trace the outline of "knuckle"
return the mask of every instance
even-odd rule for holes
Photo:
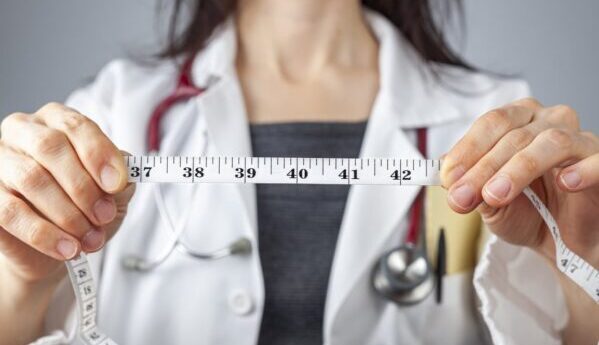
[[[28,228],[28,232],[26,236],[30,245],[37,248],[43,247],[45,242],[48,240],[48,233],[49,229],[48,229],[47,225],[43,224],[40,222],[32,222]]]
[[[445,159],[446,162],[451,163],[452,166],[465,162],[469,161],[469,157],[479,157],[480,145],[478,145],[472,140],[466,138],[462,138],[453,150],[449,153]]]
[[[5,117],[0,124],[0,130],[1,132],[5,132],[9,130],[9,126],[10,127],[15,123],[21,121],[23,121],[28,115],[24,113],[16,112],[18,113],[13,113]]]
[[[596,143],[599,143],[599,138],[595,133],[588,131],[583,131],[579,133],[581,136],[591,140],[592,141]]]
[[[556,113],[564,115],[577,115],[577,113],[571,106],[563,104],[560,104],[555,106],[554,105],[553,109]]]
[[[498,108],[487,113],[481,117],[481,123],[483,127],[483,130],[488,131],[494,132],[498,130],[504,130],[509,128],[513,125],[513,121],[508,110],[504,108]]]
[[[79,231],[84,230],[85,222],[82,215],[77,212],[70,211],[72,212],[67,212],[62,214],[58,216],[57,223],[58,226],[63,229],[72,231],[74,230]]]
[[[4,226],[8,226],[16,221],[17,218],[22,206],[22,202],[20,202],[16,197],[12,197],[2,201],[0,205],[0,223],[4,225]]]
[[[98,165],[107,160],[112,159],[120,156],[119,151],[115,149],[111,142],[104,138],[100,137],[90,137],[86,144],[81,146],[76,149],[80,157],[84,157],[85,160],[93,165]]]
[[[52,113],[65,111],[68,108],[62,104],[58,102],[49,102],[45,104],[38,110],[38,113]]]
[[[552,128],[545,131],[541,134],[542,138],[544,139],[553,145],[555,149],[564,150],[568,149],[572,146],[573,142],[572,133],[566,129],[558,128]]]
[[[78,200],[82,200],[87,199],[89,195],[95,191],[95,183],[90,177],[86,176],[73,181],[71,186],[70,191],[74,199]]]
[[[580,121],[577,112],[571,107],[567,105],[557,105],[549,109],[548,110],[551,115],[549,116],[553,117],[554,121],[557,121],[561,123],[564,123],[576,129],[580,128]]]
[[[79,130],[84,127],[87,127],[93,125],[93,122],[86,117],[74,111],[66,111],[62,116],[60,121],[62,129],[66,131],[75,131]]]
[[[495,159],[488,157],[484,157],[480,162],[480,163],[476,165],[476,169],[471,176],[476,176],[476,185],[482,187],[482,185],[500,169],[501,165]]]
[[[531,105],[535,107],[542,107],[542,105],[539,100],[533,97],[526,97],[520,100],[521,104],[522,103]]]
[[[462,160],[469,156],[470,155],[474,155],[478,156],[482,153],[480,145],[474,140],[465,140],[462,145],[462,149],[459,153],[459,159]]]
[[[523,149],[531,143],[534,139],[534,134],[528,129],[523,127],[512,131],[506,135],[505,139],[510,146],[517,151],[519,151]]]
[[[59,131],[51,129],[48,129],[45,133],[41,135],[36,138],[33,144],[33,149],[37,154],[42,155],[53,155],[59,152],[65,148],[68,143],[67,139],[64,134]]]
[[[36,163],[33,163],[26,167],[23,165],[22,169],[16,178],[16,186],[18,190],[23,191],[35,191],[44,187],[48,185],[50,181],[50,177],[47,171],[40,165]]]
[[[525,173],[530,174],[534,173],[538,170],[539,164],[537,160],[533,157],[530,155],[526,153],[520,152],[515,157],[518,164],[524,171]]]

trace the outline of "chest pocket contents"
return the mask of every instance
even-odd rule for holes
[[[469,214],[463,215],[455,213],[447,204],[446,199],[447,192],[441,188],[426,188],[425,208],[426,224],[426,239],[428,255],[431,262],[437,262],[437,252],[440,230],[443,229],[446,243],[445,249],[446,274],[450,275],[459,273],[472,271],[476,265],[478,249],[480,242],[485,240],[485,235],[482,229],[482,223],[479,215],[475,211]]]

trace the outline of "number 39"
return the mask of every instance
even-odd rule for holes
[[[243,168],[236,168],[235,171],[235,178],[244,178],[244,176],[247,178],[254,178],[256,175],[256,170],[253,168],[248,168],[245,172]]]

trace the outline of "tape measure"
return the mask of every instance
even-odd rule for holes
[[[428,186],[440,185],[441,160],[385,158],[302,158],[248,157],[136,156],[127,156],[126,161],[130,183],[200,183],[287,184],[322,184]],[[82,253],[76,258],[66,263],[77,301],[79,321],[79,334],[84,343],[90,345],[117,345],[108,336],[100,331],[97,325],[97,306],[96,287],[86,255]],[[561,271],[591,296],[595,302],[599,304],[599,271],[569,249],[563,241],[557,223],[546,207],[532,190],[527,187],[523,192],[529,199],[544,220],[556,245],[556,265]]]
[[[197,157],[127,156],[126,161],[129,172],[129,181],[139,183],[155,182],[162,183],[211,183],[294,184],[376,184],[401,185],[440,185],[439,173],[441,168],[441,160],[380,158],[288,158],[266,157]]]

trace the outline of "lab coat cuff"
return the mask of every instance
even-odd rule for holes
[[[474,285],[481,303],[480,310],[483,318],[488,327],[494,344],[543,344],[547,345],[556,344],[561,344],[561,332],[566,326],[568,317],[566,303],[555,273],[544,259],[530,249],[512,245],[493,235],[484,250],[474,274]]]
[[[70,344],[72,340],[66,332],[62,330],[56,330],[48,335],[38,339],[28,345],[63,345]]]

